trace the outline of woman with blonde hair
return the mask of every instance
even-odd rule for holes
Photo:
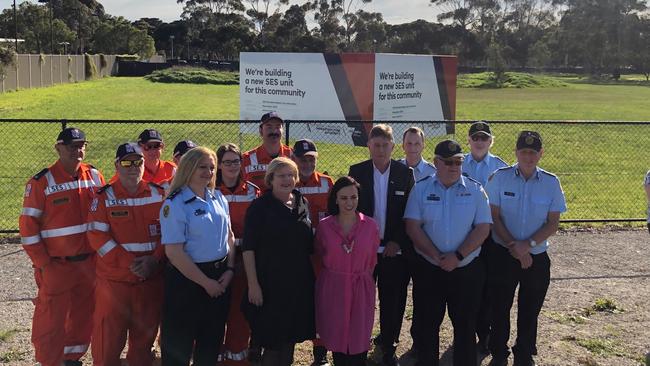
[[[170,188],[170,194],[164,202],[160,214],[162,240],[169,263],[165,272],[165,290],[161,331],[162,366],[187,366],[193,359],[193,365],[215,365],[224,333],[224,328],[228,313],[230,296],[229,285],[233,277],[235,260],[234,237],[230,224],[228,203],[221,193],[215,190],[215,172],[217,159],[214,151],[204,147],[196,147],[183,155]]]
[[[298,169],[294,161],[284,157],[277,157],[269,164],[265,177],[265,182],[271,189],[253,201],[246,213],[242,249],[248,284],[247,297],[244,298],[243,308],[252,330],[252,336],[264,349],[262,355],[262,366],[287,366],[292,364],[295,344],[315,338],[314,311],[314,274],[310,257],[313,252],[313,237],[307,201],[295,187],[298,180]]]

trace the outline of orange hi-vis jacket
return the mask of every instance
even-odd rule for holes
[[[258,186],[263,191],[270,189],[264,182],[264,177],[266,173],[268,165],[273,159],[266,150],[263,145],[261,145],[255,149],[248,151],[243,154],[242,169],[244,180],[248,181]],[[278,156],[291,158],[292,154],[292,149],[288,146],[282,144]]]
[[[232,191],[222,183],[219,187],[219,189],[229,203],[229,207],[231,226],[236,239],[236,245],[239,246],[244,233],[244,221],[246,210],[254,199],[260,196],[261,192],[260,188],[252,183],[241,180],[238,186]]]
[[[64,169],[61,162],[57,161],[50,167],[41,171],[28,181],[24,194],[23,206],[19,222],[20,233],[22,245],[32,261],[35,267],[40,268],[50,263],[52,257],[69,257],[93,252],[86,239],[87,226],[86,221],[87,211],[96,191],[105,184],[102,174],[95,168],[88,164],[82,163],[76,177],[70,176]]]
[[[310,219],[312,223],[312,228],[316,228],[320,219],[324,218],[327,214],[328,210],[327,206],[329,194],[333,187],[333,179],[327,175],[318,172],[314,172],[307,182],[299,181],[296,185],[296,189],[300,191],[308,200],[310,215]]]
[[[172,179],[175,174],[176,170],[176,165],[171,161],[167,161],[159,160],[158,168],[155,174],[151,172],[145,168],[144,173],[142,180],[160,185],[167,181],[171,182]],[[112,184],[118,181],[118,177],[116,173],[110,179],[109,183]]]
[[[99,256],[96,264],[98,277],[114,281],[129,282],[138,282],[142,280],[128,269],[136,257],[147,255],[153,255],[159,259],[164,258],[164,250],[160,242],[161,236],[159,218],[159,214],[164,198],[164,191],[160,186],[143,181],[139,184],[137,192],[134,196],[130,196],[119,180],[117,182],[101,188],[98,192],[89,209],[88,222],[89,230],[87,235],[92,248],[96,250]]]

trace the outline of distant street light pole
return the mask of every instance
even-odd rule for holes
[[[170,35],[171,45],[171,59],[174,60],[174,40],[175,36],[174,35]]]
[[[53,24],[53,7],[52,0],[49,0],[50,10],[50,38],[51,54],[54,54],[54,43]]]
[[[17,15],[16,0],[13,0],[13,6],[15,33],[15,50],[17,54],[19,53],[18,46],[18,28]]]

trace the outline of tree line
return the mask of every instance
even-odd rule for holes
[[[184,6],[179,20],[168,23],[156,18],[143,18],[133,21],[106,13],[102,5],[95,0],[39,0],[39,3],[23,2],[18,5],[16,20],[12,9],[5,9],[0,15],[0,36],[12,39],[17,30],[18,37],[26,41],[18,46],[21,53],[77,53],[136,54],[145,59],[156,53],[188,60],[233,60],[243,51],[310,52],[382,52],[457,55],[462,66],[487,66],[495,70],[517,67],[579,67],[594,75],[607,74],[618,75],[623,69],[631,69],[650,77],[650,18],[647,1],[631,0],[425,0],[437,14],[437,23],[421,20],[400,24],[388,24],[381,13],[367,11],[366,5],[373,0],[321,0],[299,1],[279,0],[176,0]]]

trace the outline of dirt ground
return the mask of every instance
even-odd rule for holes
[[[646,230],[609,230],[565,231],[551,239],[552,280],[539,323],[537,364],[551,366],[585,365],[590,366],[602,365],[623,366],[644,364],[646,355],[650,349],[650,237]],[[18,244],[0,244],[0,359],[0,363],[10,365],[32,365],[34,355],[30,340],[30,331],[33,306],[31,299],[36,292],[29,260]],[[441,332],[442,365],[451,365],[451,324],[446,319]],[[403,355],[412,345],[408,334],[411,310],[408,305],[397,355]],[[308,365],[311,361],[311,344],[298,345],[295,364]],[[402,356],[401,365],[408,366],[414,362],[409,356]],[[489,356],[482,360],[481,365],[488,365]],[[91,363],[89,354],[84,359],[86,365]],[[512,311],[513,326],[517,315]]]

